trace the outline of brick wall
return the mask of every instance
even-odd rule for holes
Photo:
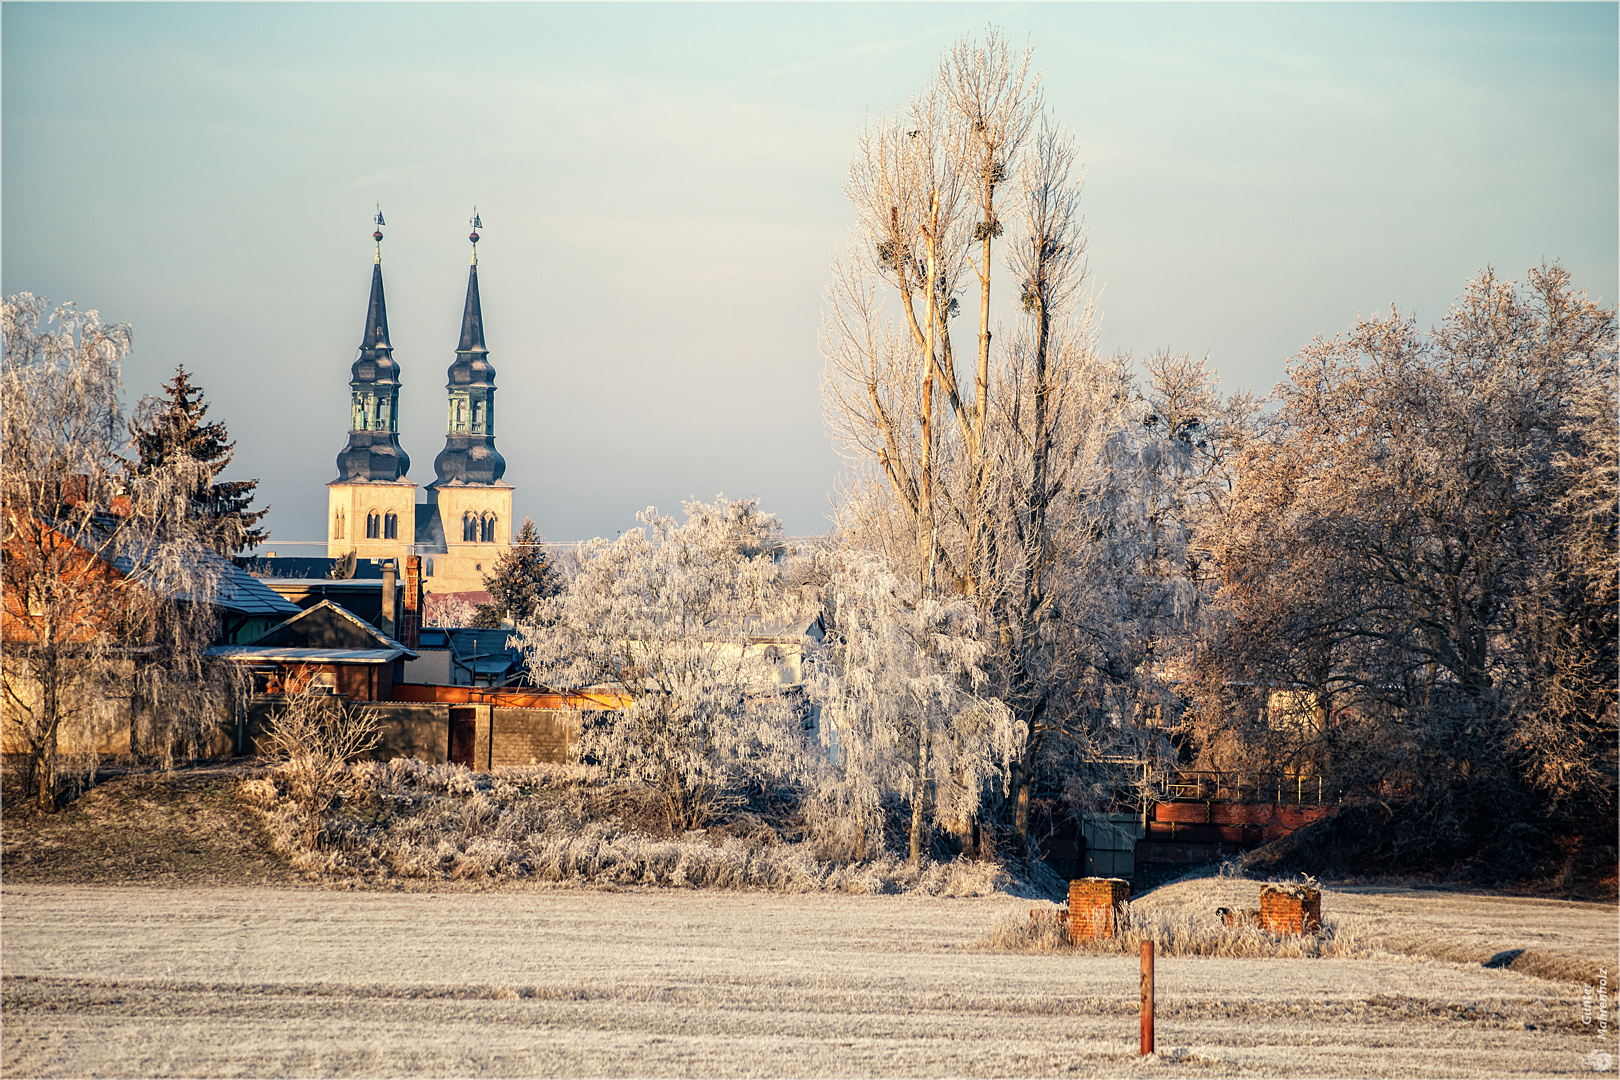
[[[1262,888],[1260,902],[1259,922],[1262,928],[1273,934],[1315,934],[1321,931],[1321,904],[1319,891],[1303,887],[1283,888],[1268,885]]]
[[[567,764],[576,760],[580,726],[580,714],[577,710],[514,708],[493,708],[491,720],[491,767],[530,765],[544,763]]]
[[[1071,938],[1080,939],[1112,936],[1119,931],[1119,922],[1128,904],[1130,889],[1128,882],[1117,878],[1082,878],[1070,882],[1068,924]]]

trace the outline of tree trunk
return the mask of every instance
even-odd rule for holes
[[[926,727],[919,724],[919,732],[915,782],[913,794],[909,852],[909,860],[912,866],[920,866],[925,825],[924,813],[926,794],[927,758],[928,748]]]

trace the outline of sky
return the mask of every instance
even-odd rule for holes
[[[497,433],[518,518],[531,515],[550,541],[616,535],[647,505],[674,512],[686,498],[755,497],[795,535],[825,533],[844,464],[821,419],[819,332],[831,258],[851,241],[854,213],[841,192],[859,128],[924,83],[951,42],[993,26],[1033,49],[1050,113],[1078,139],[1101,347],[1139,357],[1162,348],[1207,357],[1226,391],[1269,392],[1299,348],[1394,306],[1433,325],[1483,266],[1515,279],[1543,261],[1562,260],[1578,286],[1610,306],[1620,290],[1620,6],[1608,4],[75,4],[4,3],[0,18],[0,291],[74,301],[135,329],[123,382],[131,404],[185,365],[238,443],[229,478],[256,478],[278,551],[323,538],[327,484],[347,438],[349,371],[361,338],[373,258],[372,215],[381,203],[390,330],[402,371],[401,434],[417,484],[428,484],[445,429],[444,389],[464,303],[473,205],[484,223],[478,257],[486,338],[498,385]]]

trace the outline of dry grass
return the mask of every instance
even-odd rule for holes
[[[313,824],[289,791],[288,778],[277,770],[239,785],[240,798],[263,814],[277,853],[310,878],[350,878],[372,883],[403,880],[489,882],[531,881],[625,887],[640,886],[873,894],[913,892],[937,896],[984,896],[1006,891],[1016,880],[997,864],[956,860],[912,867],[891,854],[860,861],[829,861],[812,843],[790,840],[780,828],[757,814],[739,812],[711,829],[664,836],[653,834],[647,808],[638,792],[604,786],[588,767],[544,765],[475,773],[460,767],[399,760],[351,765],[335,807]]]
[[[1188,911],[1142,911],[1127,907],[1121,920],[1120,932],[1110,937],[1071,941],[1065,926],[1058,922],[1056,908],[1040,909],[1022,917],[1015,915],[1004,917],[986,937],[971,947],[986,951],[1025,953],[1053,953],[1057,952],[1137,954],[1144,942],[1152,942],[1157,956],[1190,956],[1232,958],[1353,958],[1369,956],[1368,950],[1357,942],[1356,935],[1334,919],[1324,918],[1320,935],[1274,935],[1252,925],[1227,926],[1217,918]]]

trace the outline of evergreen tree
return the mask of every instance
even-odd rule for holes
[[[561,591],[562,583],[543,546],[543,538],[531,518],[525,518],[518,535],[511,548],[497,560],[492,573],[482,579],[498,615],[521,622],[531,618],[542,600]]]
[[[129,428],[137,460],[126,467],[134,476],[144,476],[163,469],[191,466],[190,506],[204,541],[222,554],[232,554],[266,541],[270,531],[255,527],[269,509],[249,510],[258,480],[216,482],[214,478],[231,464],[235,447],[223,422],[203,422],[208,409],[202,388],[191,383],[188,373],[180,365],[173,380],[163,385],[164,396],[144,398]]]

